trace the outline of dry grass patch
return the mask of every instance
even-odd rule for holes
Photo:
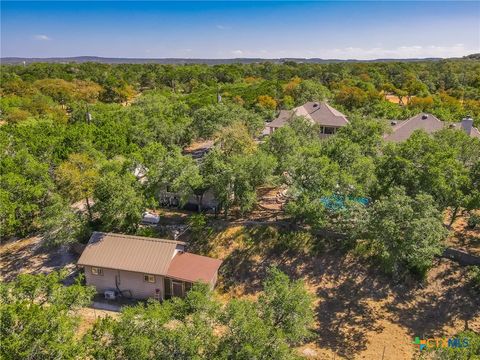
[[[351,254],[332,250],[316,256],[272,253],[268,238],[275,235],[270,227],[251,227],[235,226],[220,232],[215,237],[211,255],[219,255],[225,261],[219,283],[219,291],[227,299],[234,297],[245,297],[254,298],[258,296],[268,267],[275,265],[294,279],[303,279],[308,291],[315,295],[316,324],[312,341],[297,349],[301,355],[313,359],[381,359],[385,348],[384,359],[413,359],[417,357],[412,341],[415,336],[451,336],[467,328],[480,332],[480,298],[471,290],[466,278],[467,269],[447,259],[438,259],[424,283],[412,279],[407,283],[395,284],[375,267]]]

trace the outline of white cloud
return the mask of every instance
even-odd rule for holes
[[[218,24],[217,23],[216,28],[220,30],[224,30],[229,29],[229,27],[224,25]]]
[[[384,47],[379,44],[371,48],[363,47],[356,47],[352,46],[339,48],[313,48],[303,49],[299,48],[286,50],[270,49],[262,49],[254,50],[250,49],[234,50],[227,52],[219,52],[219,57],[226,57],[231,56],[240,57],[280,58],[285,57],[336,59],[350,59],[367,60],[387,58],[396,59],[421,58],[438,57],[438,58],[459,57],[474,53],[478,53],[480,49],[476,49],[460,43],[451,45],[425,45],[423,46],[415,44],[404,45],[390,48]]]
[[[395,48],[384,48],[380,47],[366,48],[351,47],[331,49],[322,49],[317,52],[318,56],[323,58],[356,59],[399,58],[416,58],[439,57],[460,57],[470,53],[478,52],[478,49],[467,49],[464,44],[456,44],[449,46],[445,46],[429,45],[425,46],[415,45],[409,45],[399,46]]]
[[[34,37],[36,40],[43,41],[48,41],[52,39],[46,35],[42,34],[36,34],[38,35],[34,35]]]

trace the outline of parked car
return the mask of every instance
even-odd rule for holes
[[[161,217],[157,215],[149,212],[144,212],[143,215],[141,223],[144,224],[151,225],[155,225],[159,223],[160,218]]]

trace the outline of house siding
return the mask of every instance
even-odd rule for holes
[[[91,271],[91,266],[84,266],[86,283],[87,284],[95,287],[98,293],[102,293],[106,290],[116,290],[116,277],[119,276],[119,281],[118,286],[121,291],[130,291],[133,298],[142,299],[154,297],[157,289],[159,289],[161,294],[161,298],[164,298],[164,277],[159,275],[155,275],[155,283],[144,282],[144,277],[147,274],[103,268],[103,275],[94,275]]]
[[[210,283],[210,289],[211,287],[212,291],[215,286],[218,279],[218,271],[217,271],[212,279]]]

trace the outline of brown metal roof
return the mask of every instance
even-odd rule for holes
[[[78,261],[78,265],[86,266],[92,266],[158,275],[165,275],[174,256],[177,245],[186,245],[182,242],[160,239],[110,233],[94,232],[91,237],[86,247]]]
[[[177,253],[172,260],[169,267],[166,276],[191,282],[195,282],[199,281],[208,283],[212,281],[222,262],[221,260],[211,258],[190,253]]]

